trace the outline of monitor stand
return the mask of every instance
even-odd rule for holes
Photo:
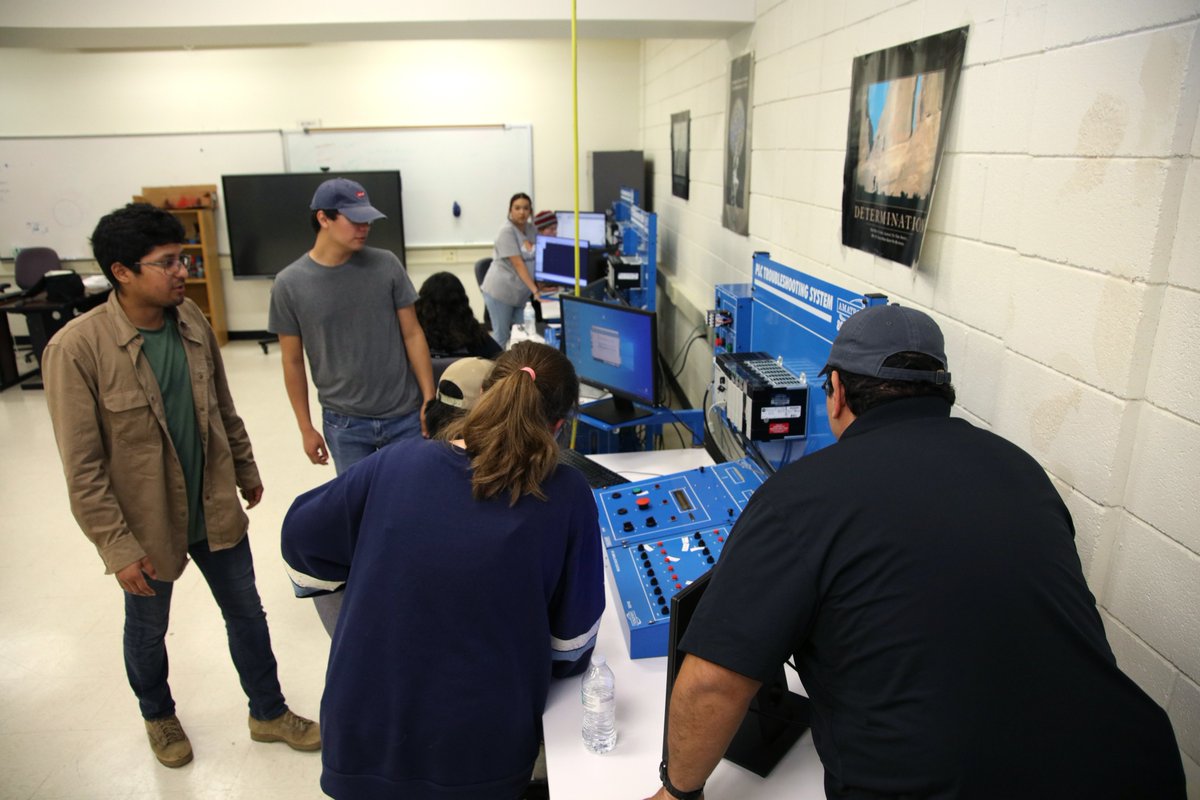
[[[652,416],[654,411],[637,406],[632,401],[620,398],[613,397],[608,399],[592,403],[580,409],[581,413],[585,415],[614,427],[619,427],[632,423],[639,419]]]
[[[763,685],[752,701],[744,719],[724,754],[724,758],[765,778],[810,725],[811,715],[809,700],[788,690],[786,677],[782,665],[774,679]]]

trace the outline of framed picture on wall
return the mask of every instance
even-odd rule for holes
[[[687,200],[689,196],[690,121],[690,111],[683,111],[671,115],[672,183],[672,192],[674,196]]]
[[[722,218],[724,227],[743,235],[748,234],[750,155],[753,68],[755,59],[752,53],[735,58],[730,64],[730,84],[726,117],[726,127],[724,163],[724,206]]]
[[[968,29],[964,27],[858,57],[853,62],[847,145],[843,179],[842,244],[912,267],[918,259],[965,51]]]

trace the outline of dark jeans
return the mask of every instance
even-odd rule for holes
[[[230,651],[243,690],[249,699],[250,716],[260,720],[273,719],[288,710],[277,678],[277,664],[272,651],[266,617],[257,591],[248,537],[233,548],[211,552],[206,541],[190,546],[189,553],[206,580],[225,620]],[[155,719],[175,714],[175,706],[168,684],[168,659],[165,642],[168,625],[173,583],[147,578],[147,583],[158,593],[150,598],[125,593],[124,656],[128,678],[144,719]]]

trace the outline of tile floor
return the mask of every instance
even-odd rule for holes
[[[169,639],[172,690],[196,756],[191,764],[174,770],[159,766],[149,749],[135,701],[125,679],[121,654],[122,593],[72,519],[43,394],[14,387],[0,393],[0,536],[6,556],[0,564],[0,800],[79,799],[303,800],[324,797],[319,788],[320,754],[296,752],[282,744],[252,743],[246,725],[246,701],[229,658],[222,620],[199,571],[189,567],[176,586]],[[283,385],[277,348],[265,356],[255,342],[232,342],[222,349],[234,398],[249,431],[266,491],[261,505],[250,511],[250,534],[260,593],[267,611],[284,691],[293,710],[314,719],[318,712],[329,642],[310,601],[295,600],[279,555],[279,525],[295,495],[333,476],[333,468],[310,465],[303,453]]]

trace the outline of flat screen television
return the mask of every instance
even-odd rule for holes
[[[604,212],[594,212],[586,211],[579,214],[579,235],[581,240],[587,240],[592,247],[602,248],[606,247],[606,234],[607,224]],[[556,211],[557,225],[557,235],[573,239],[575,235],[574,228],[574,211]]]
[[[765,778],[810,725],[811,713],[809,699],[789,691],[783,665],[781,664],[774,677],[763,684],[751,702],[747,713],[724,754],[724,758]],[[667,760],[671,693],[686,654],[679,645],[714,574],[711,569],[673,596],[670,604],[663,748],[663,760]]]
[[[270,278],[312,248],[316,236],[310,225],[310,203],[316,189],[323,181],[336,177],[345,177],[364,186],[372,205],[388,217],[372,223],[367,242],[368,246],[391,250],[402,260],[406,261],[402,206],[401,178],[399,171],[362,171],[364,172],[290,173],[222,176],[224,206],[229,234],[232,272],[236,278]]]
[[[656,315],[651,311],[564,294],[560,295],[563,351],[574,366],[580,381],[612,393],[611,399],[588,405],[582,413],[615,426],[651,415],[651,411],[634,405],[660,406]]]

